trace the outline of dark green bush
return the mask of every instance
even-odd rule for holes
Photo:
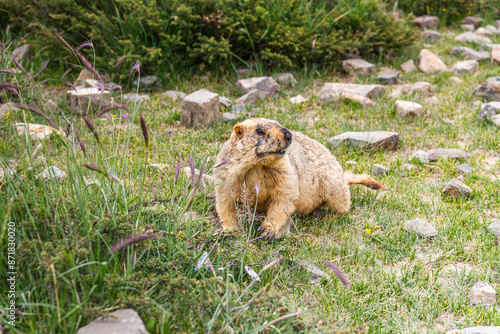
[[[117,60],[123,56],[127,56],[120,66],[129,67],[139,59],[142,68],[160,74],[201,65],[218,69],[229,66],[241,66],[241,62],[256,61],[268,66],[292,67],[315,64],[331,67],[339,66],[341,60],[354,53],[368,58],[397,52],[414,42],[414,30],[406,20],[396,20],[378,0],[309,1],[301,0],[171,0],[146,1],[134,0],[19,0],[13,1],[1,0],[9,20],[13,25],[34,32],[30,42],[44,47],[54,60],[73,61],[71,52],[65,49],[54,34],[59,33],[72,45],[78,45],[90,38],[97,50],[96,63],[98,69],[110,71]]]

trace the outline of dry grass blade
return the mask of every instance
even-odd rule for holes
[[[180,170],[183,164],[183,163],[180,159],[177,165],[175,170],[174,181],[174,186],[177,183],[179,175],[180,175]]]
[[[78,134],[75,130],[75,135],[81,148],[83,152],[85,158],[87,156],[86,152],[86,148],[85,145],[78,135]]]
[[[99,137],[97,133],[94,125],[90,119],[89,119],[85,116],[82,117],[82,118],[94,135],[98,143],[100,143]]]
[[[147,148],[149,145],[149,136],[146,124],[144,117],[140,113],[140,119],[141,129],[145,140],[146,146]]]
[[[119,109],[125,110],[130,113],[130,109],[126,105],[122,104],[112,104],[103,106],[102,107],[98,113],[96,113],[96,116],[100,116],[110,110]]]
[[[199,174],[193,189],[190,200],[184,212],[187,212],[191,206],[193,204],[196,192],[198,188],[198,186],[203,176],[204,169],[203,165],[202,167]]]
[[[144,235],[140,235],[129,237],[117,243],[111,247],[110,252],[111,253],[113,253],[129,245],[140,242],[146,240],[155,238],[156,239],[166,239],[156,234],[142,234]]]
[[[303,313],[304,312],[296,312],[298,313],[293,313],[286,315],[283,316],[276,319],[272,321],[265,325],[269,326],[273,325],[281,321],[289,319],[297,316]]]
[[[0,89],[7,89],[11,88],[18,89],[20,88],[16,85],[8,82],[0,82]]]
[[[14,75],[15,75],[14,71],[13,71],[9,69],[5,69],[1,68],[0,71],[0,73],[8,73]]]
[[[104,174],[104,169],[96,165],[84,163],[82,166],[90,170],[98,172],[102,174]]]
[[[21,66],[17,59],[13,54],[12,56],[12,60],[16,66],[17,67],[24,73],[27,75],[29,75],[27,71]]]
[[[19,104],[16,103],[12,105],[20,109],[23,109],[28,110],[37,114],[41,116],[47,120],[54,128],[60,131],[60,129],[54,121],[53,121],[44,113],[38,108],[35,106],[31,105],[27,105]]]
[[[63,44],[65,44],[75,55],[76,56],[75,50],[66,42],[62,36],[58,34],[57,36],[59,40],[63,42]]]
[[[351,284],[347,281],[347,280],[343,275],[339,268],[332,264],[331,262],[327,261],[320,261],[320,263],[322,263],[329,267],[338,277],[343,284],[347,287]]]

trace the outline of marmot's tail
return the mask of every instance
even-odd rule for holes
[[[357,184],[362,184],[370,188],[375,189],[379,189],[383,188],[383,185],[379,182],[371,177],[371,176],[364,174],[360,175],[356,175],[350,172],[344,172],[344,179],[349,186],[351,186]]]

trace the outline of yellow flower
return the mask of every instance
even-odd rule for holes
[[[113,118],[117,117],[116,116],[116,114],[113,114]]]
[[[6,115],[8,118],[10,116],[10,112],[9,111]]]
[[[26,41],[26,39],[24,39],[23,42],[24,44]]]
[[[54,162],[54,160],[55,159],[51,158],[51,162]]]
[[[371,234],[372,232],[372,230],[368,228],[366,228],[365,231],[367,234]]]
[[[441,141],[444,141],[444,138],[441,138]]]
[[[441,10],[444,12],[447,10],[444,8]]]
[[[471,15],[471,13],[472,12],[468,11],[468,14]]]
[[[468,314],[471,314],[472,311],[469,307],[467,310]]]
[[[416,127],[416,130],[419,130],[419,127]]]
[[[119,162],[117,162],[118,167],[119,166]]]
[[[473,3],[470,3],[471,8],[473,5]]]

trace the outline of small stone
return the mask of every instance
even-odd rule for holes
[[[404,229],[409,232],[414,232],[418,234],[423,237],[430,238],[438,235],[438,233],[436,229],[432,225],[425,221],[420,219],[413,219],[415,220],[406,221],[404,224]]]
[[[466,50],[461,54],[464,59],[470,59],[472,60],[481,61],[490,59],[490,53],[487,51],[480,51],[470,50]]]
[[[362,74],[366,74],[375,73],[375,65],[372,64],[362,59],[347,59],[349,60],[342,61],[342,66],[344,70],[351,73]]]
[[[254,89],[236,100],[236,104],[242,104],[247,106],[256,104],[261,98],[261,95],[259,90],[258,89]]]
[[[489,225],[487,229],[491,232],[497,237],[500,238],[500,220],[497,220]]]
[[[461,78],[454,76],[455,77],[451,77],[450,80],[451,82],[455,84],[459,84],[463,83],[463,80]]]
[[[434,149],[427,152],[427,156],[429,157],[429,161],[431,162],[435,162],[439,160],[440,159],[448,159],[459,160],[461,159],[466,160],[470,158],[470,154],[459,149]]]
[[[493,305],[496,304],[496,292],[492,286],[485,282],[477,282],[471,289],[469,293],[469,301],[473,304]]]
[[[455,334],[453,333],[462,334],[500,334],[500,326],[478,326],[474,327],[466,328],[462,329],[453,331],[449,334]]]
[[[7,102],[9,103],[2,104],[0,107],[0,116],[4,116],[8,114],[9,113],[15,112],[19,110],[19,108],[15,107],[12,102]]]
[[[168,90],[164,92],[163,91],[162,95],[171,99],[174,101],[179,100],[177,99],[182,100],[187,96],[184,92],[175,90]]]
[[[142,94],[131,93],[123,95],[123,99],[132,102],[144,102],[149,100],[150,98],[150,96],[146,94]]]
[[[232,113],[237,115],[246,111],[246,108],[244,104],[234,104],[231,109]]]
[[[475,30],[475,26],[472,24],[462,24],[461,26],[462,30],[467,31],[473,32]]]
[[[455,42],[475,43],[480,44],[492,43],[491,39],[481,36],[474,34],[476,33],[470,32],[465,32],[455,37]]]
[[[355,161],[346,161],[345,164],[348,165],[357,165],[357,162]]]
[[[230,112],[224,112],[221,117],[222,121],[227,122],[233,121],[237,119],[237,115]]]
[[[481,105],[481,110],[479,113],[478,117],[481,119],[488,118],[495,115],[500,113],[500,102],[494,101],[492,102],[485,103]]]
[[[486,79],[484,83],[474,89],[475,94],[481,96],[484,100],[489,101],[500,101],[500,77],[491,77]]]
[[[425,82],[416,82],[418,83],[394,86],[390,96],[396,98],[405,93],[412,94],[418,92],[427,93],[431,91],[432,87],[429,83]]]
[[[182,104],[181,115],[181,122],[185,127],[207,126],[214,122],[218,122],[220,118],[220,110],[219,95],[207,90],[199,90],[185,97]]]
[[[493,33],[491,34],[500,34],[500,32],[495,26],[491,25],[488,25],[484,28],[490,31],[491,32]]]
[[[438,27],[439,23],[439,18],[435,16],[426,15],[424,16],[418,17],[413,20],[413,22],[416,26],[422,30],[427,29],[434,29]]]
[[[255,89],[259,90],[261,99],[274,96],[280,89],[279,85],[273,78],[267,77],[256,77],[252,78],[246,79],[241,79],[236,82],[236,87],[240,89],[244,94],[246,94]]]
[[[51,166],[47,168],[41,173],[37,177],[41,178],[40,177],[46,180],[49,179],[62,179],[66,178],[67,174],[55,166]]]
[[[480,25],[483,21],[483,19],[481,18],[471,16],[467,16],[462,20],[462,24],[471,24],[475,26],[476,27]]]
[[[334,147],[339,147],[343,142],[350,146],[359,148],[374,149],[382,149],[380,148],[395,150],[397,149],[397,145],[399,138],[399,134],[395,132],[379,131],[372,132],[348,132],[335,136],[327,141]]]
[[[280,73],[275,75],[275,78],[277,82],[287,85],[291,85],[293,86],[297,84],[297,82],[292,73]]]
[[[343,83],[325,83],[322,88],[318,95],[324,101],[334,101],[339,99],[342,93],[350,93],[350,94],[362,96],[374,99],[380,97],[386,89],[386,87],[382,85],[366,85]]]
[[[383,73],[379,74],[377,78],[381,84],[386,84],[384,85],[391,84],[395,84],[398,82],[399,72],[395,72],[393,73]]]
[[[309,281],[314,284],[319,283],[323,277],[327,280],[330,280],[330,276],[314,264],[308,261],[304,260],[296,260],[296,263],[310,273]]]
[[[27,60],[30,56],[30,45],[27,43],[21,46],[16,48],[12,53],[13,56],[19,61],[23,60]]]
[[[436,74],[445,71],[447,68],[444,62],[438,57],[427,49],[422,49],[419,55],[419,64],[418,66],[421,71],[427,74]]]
[[[198,213],[193,211],[189,211],[189,212],[184,213],[182,218],[181,219],[181,223],[186,223],[191,221],[200,219],[201,218],[199,214]]]
[[[219,99],[220,105],[226,108],[230,108],[232,104],[232,101],[228,98],[223,96],[219,96]]]
[[[412,156],[410,160],[416,159],[417,160],[421,162],[426,163],[430,162],[429,156],[426,151],[419,150]]]
[[[148,334],[144,324],[140,317],[138,316],[137,312],[131,309],[123,309],[111,313],[107,316],[99,317],[86,326],[81,328],[77,332],[77,334],[109,334],[113,333],[128,334]]]
[[[491,63],[494,64],[500,65],[500,47],[496,46],[497,47],[493,47],[491,53]]]
[[[47,158],[43,156],[38,156],[37,158],[36,156],[35,162],[39,165],[47,165]]]
[[[49,99],[46,104],[46,108],[52,112],[52,113],[56,113],[58,111],[58,107],[56,103],[50,99]]]
[[[424,96],[423,98],[423,102],[427,104],[437,104],[439,103],[439,99],[434,95],[430,95],[432,96]]]
[[[414,116],[421,115],[424,113],[423,108],[420,104],[414,102],[397,100],[395,103],[396,111],[398,116],[401,117]]]
[[[473,106],[477,108],[481,107],[483,103],[480,101],[477,100],[473,102]]]
[[[448,196],[457,198],[458,197],[463,196],[467,197],[471,195],[473,191],[473,190],[461,181],[456,179],[452,179],[445,187],[442,193]]]
[[[496,114],[498,115],[491,116],[489,119],[494,125],[495,123],[495,125],[500,127],[500,115]]]
[[[98,88],[81,88],[76,91],[72,90],[67,92],[67,98],[69,103],[69,107],[71,111],[75,113],[86,112],[90,108],[96,111],[100,106],[108,104],[110,100],[110,95],[109,91],[102,91]]]
[[[139,81],[139,78],[136,78],[133,83],[135,86],[139,85],[139,87],[148,88],[161,88],[161,83],[158,77],[154,75],[150,75],[146,76],[141,76]]]
[[[87,79],[92,79],[94,78],[94,74],[91,72],[85,69],[83,69],[79,74],[77,78],[73,84],[76,87],[81,86],[85,87],[85,83]]]
[[[463,174],[470,175],[472,171],[471,166],[467,163],[466,163],[455,167],[455,170],[459,173]]]
[[[426,30],[422,31],[422,38],[426,41],[433,43],[437,42],[441,37],[441,35],[439,32],[431,30]]]
[[[17,129],[18,135],[24,135],[24,131],[27,130],[30,135],[31,139],[39,139],[41,140],[49,137],[53,133],[57,133],[62,136],[65,137],[64,133],[49,126],[39,124],[25,123],[14,123]]]
[[[380,176],[387,175],[389,172],[389,168],[383,165],[379,164],[374,164],[372,172],[373,177],[374,176]]]
[[[470,73],[473,73],[477,71],[479,65],[477,61],[475,60],[467,60],[465,61],[460,61],[454,64],[452,68],[452,71],[458,74],[463,75]]]
[[[480,27],[481,28],[477,28],[474,33],[479,36],[485,37],[489,37],[493,35],[493,31],[492,33],[490,30]]]
[[[416,70],[416,68],[412,59],[409,60],[401,65],[402,70],[406,73],[409,73],[415,70]]]
[[[402,165],[402,170],[412,173],[410,172],[417,172],[419,171],[418,167],[414,165],[409,163],[406,163]]]
[[[297,96],[290,98],[290,101],[294,104],[299,104],[309,101],[305,97],[301,95],[297,95]]]
[[[341,98],[346,99],[353,101],[359,102],[362,106],[367,107],[367,108],[372,107],[376,105],[374,101],[369,98],[359,95],[347,93],[348,92],[342,92],[340,96]]]

